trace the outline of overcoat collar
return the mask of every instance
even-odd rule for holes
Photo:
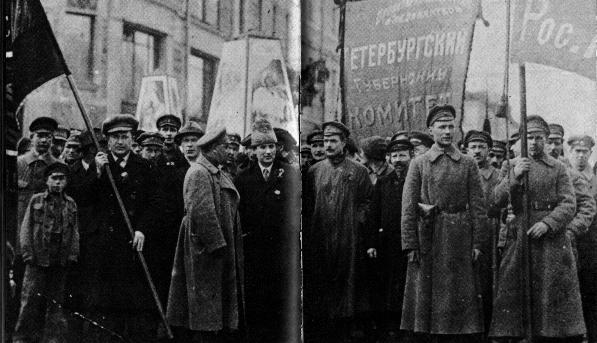
[[[203,165],[211,174],[217,174],[221,171],[209,161],[201,154],[197,159],[195,163]]]
[[[43,161],[48,165],[49,165],[55,162],[58,162],[58,159],[54,158],[49,151],[43,155],[39,155],[34,149],[31,150],[22,156],[23,160],[28,164],[30,164],[34,162],[39,160]]]
[[[555,162],[556,160],[547,154],[545,153],[539,158],[534,160],[538,161],[542,161],[545,164],[550,167],[554,167],[555,166]]]
[[[436,144],[434,144],[427,153],[431,161],[431,162],[435,162],[439,156],[445,154],[455,161],[459,161],[462,155],[461,152],[452,145],[446,148],[442,148],[440,147]]]
[[[491,177],[495,169],[495,168],[489,165],[485,168],[479,168],[479,172],[482,177],[486,180],[489,180]]]

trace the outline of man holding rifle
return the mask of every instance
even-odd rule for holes
[[[526,133],[529,157],[514,158],[510,163],[509,177],[505,177],[495,189],[496,204],[505,206],[510,191],[515,215],[507,227],[505,248],[499,270],[499,283],[493,309],[492,321],[489,336],[496,338],[532,338],[534,342],[581,342],[585,332],[576,266],[570,240],[566,233],[567,224],[574,218],[576,207],[574,191],[566,166],[543,151],[550,131],[547,123],[540,116],[528,116]],[[525,187],[528,197],[528,228],[523,213],[523,192]],[[528,186],[523,187],[524,173],[528,173]],[[528,236],[528,247],[525,243],[523,234]],[[525,287],[525,280],[530,282]],[[525,254],[529,255],[527,263]]]

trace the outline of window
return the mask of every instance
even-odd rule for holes
[[[136,102],[140,89],[141,83],[143,76],[148,75],[156,71],[160,66],[161,36],[150,32],[139,29],[129,25],[125,25],[123,37],[122,64],[121,74],[124,82],[124,99],[130,101]]]
[[[240,28],[241,32],[257,32],[261,30],[262,26],[262,13],[263,5],[262,0],[242,0],[241,3],[241,26]]]
[[[194,49],[189,57],[188,76],[188,107],[187,111],[189,120],[190,119],[202,122],[206,122],[214,87],[218,60],[214,57],[205,54],[195,50]]]
[[[60,37],[61,47],[68,66],[77,82],[81,84],[88,84],[93,82],[94,70],[93,46],[94,32],[94,16],[90,15],[67,12],[64,20],[62,24],[63,33]]]
[[[196,1],[190,1],[190,8],[191,14],[197,18],[201,21],[212,26],[219,28],[220,22],[220,0],[200,0]]]

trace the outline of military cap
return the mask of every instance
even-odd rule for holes
[[[364,155],[368,158],[380,161],[384,161],[388,145],[385,139],[379,136],[371,136],[373,137],[368,137],[361,140],[361,145]]]
[[[393,140],[388,144],[387,148],[387,152],[400,151],[409,150],[413,150],[414,147],[410,140],[406,138],[402,138],[404,139],[399,139]]]
[[[240,143],[243,147],[247,148],[251,146],[251,134],[249,133]]]
[[[180,145],[183,138],[187,136],[196,136],[197,138],[201,138],[203,137],[205,133],[203,129],[201,128],[199,124],[193,121],[189,121],[185,126],[181,128],[174,138],[176,144]]]
[[[329,121],[323,123],[322,126],[324,134],[324,136],[338,135],[341,134],[346,138],[350,136],[350,131],[343,123],[336,121]]]
[[[177,130],[181,128],[182,124],[181,119],[178,117],[172,114],[164,114],[157,118],[156,122],[156,126],[158,129],[163,126],[172,126],[176,128]]]
[[[591,149],[595,144],[595,142],[593,138],[587,135],[577,135],[569,138],[568,143],[567,141],[568,144],[571,148],[577,146],[578,146]]]
[[[319,130],[314,130],[314,131],[310,133],[307,137],[307,142],[308,144],[312,144],[315,142],[323,142],[323,131]]]
[[[229,144],[234,144],[232,145],[240,146],[241,139],[239,134],[235,133],[231,133],[233,134],[228,134]]]
[[[390,141],[394,141],[400,139],[408,139],[408,131],[404,130],[402,130],[397,132],[391,137]]]
[[[426,123],[427,127],[431,127],[434,122],[441,119],[443,120],[448,119],[455,119],[456,115],[456,112],[453,106],[448,104],[444,105],[438,105],[434,106],[430,109],[426,119]]]
[[[158,133],[154,132],[143,132],[136,140],[136,142],[140,145],[144,147],[147,146],[152,146],[163,147],[164,141],[164,139],[162,135]]]
[[[287,130],[280,128],[274,128],[274,131],[277,139],[279,143],[283,145],[285,150],[290,150],[297,145],[297,142]]]
[[[58,124],[56,120],[52,118],[48,117],[38,117],[32,121],[29,127],[29,131],[32,132],[42,131],[47,131],[53,133],[57,130],[58,126]]]
[[[500,153],[505,154],[506,152],[506,142],[498,140],[493,140],[493,145],[490,150],[491,151],[495,153]]]
[[[197,143],[197,146],[202,147],[210,144],[216,142],[222,138],[226,136],[226,130],[224,127],[220,127],[207,132],[206,134],[201,137]]]
[[[487,144],[489,148],[491,148],[493,144],[492,138],[491,137],[487,132],[474,130],[471,130],[465,135],[464,144],[467,148],[469,143],[475,141],[483,142]]]
[[[302,145],[300,148],[300,153],[310,153],[311,151],[311,149],[309,145]]]
[[[107,118],[102,124],[102,134],[106,135],[117,132],[123,132],[136,131],[138,127],[139,123],[133,115],[124,113],[126,114],[119,114],[113,115]]]
[[[61,173],[67,176],[68,176],[69,172],[69,168],[65,163],[61,162],[54,162],[47,167],[44,172],[44,177],[46,178],[52,174],[55,173]]]
[[[537,115],[532,115],[527,117],[527,133],[538,132],[543,132],[547,135],[549,135],[550,131],[549,127],[546,121],[541,117]],[[519,133],[520,135],[520,130]]]
[[[553,123],[549,124],[548,123],[549,131],[549,138],[553,138],[551,139],[558,138],[563,139],[565,133],[564,129],[561,125]]]
[[[418,131],[412,131],[410,135],[409,139],[413,146],[423,145],[429,148],[434,144],[434,140],[432,136],[428,134]]]
[[[54,140],[66,141],[69,138],[70,134],[70,130],[62,126],[58,126],[56,130],[54,132]]]
[[[80,135],[70,135],[66,142],[66,146],[70,146],[74,145],[81,146],[81,144]]]
[[[71,128],[69,129],[70,131],[70,136],[77,135],[79,135],[83,132],[79,129],[75,128]]]

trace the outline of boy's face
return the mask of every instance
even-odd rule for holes
[[[64,189],[66,187],[67,181],[66,175],[63,173],[58,172],[54,172],[48,176],[46,183],[48,187],[49,192],[54,193],[61,193]]]

